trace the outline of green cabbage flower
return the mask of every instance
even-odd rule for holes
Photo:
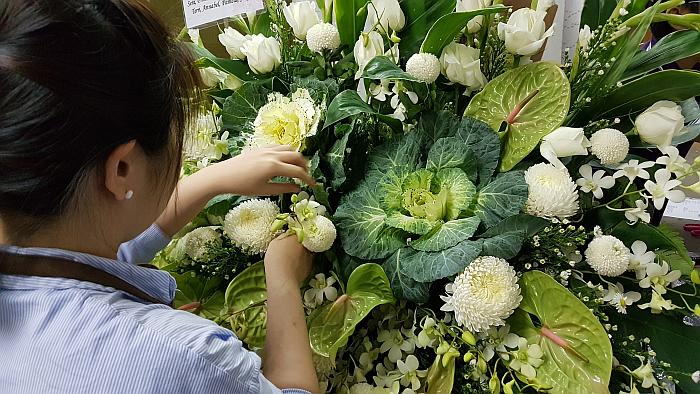
[[[470,118],[459,119],[447,113],[425,114],[415,130],[378,148],[368,156],[368,168],[365,177],[355,190],[343,197],[334,216],[344,249],[349,255],[366,260],[385,260],[383,267],[389,277],[396,295],[418,302],[425,301],[431,282],[459,273],[482,253],[509,259],[518,254],[525,232],[500,229],[493,238],[481,234],[510,217],[519,214],[527,198],[527,187],[521,170],[494,175],[500,157],[500,142],[498,136],[486,123]]]

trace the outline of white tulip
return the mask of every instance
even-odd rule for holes
[[[564,167],[558,157],[568,157],[578,155],[588,155],[588,148],[592,144],[585,136],[583,128],[561,127],[544,137],[540,146],[540,152],[542,156],[557,168],[562,168]]]
[[[232,59],[236,59],[240,60],[245,59],[246,55],[241,51],[241,47],[248,41],[249,41],[251,36],[245,35],[230,27],[226,27],[223,33],[219,34],[218,38],[220,42],[226,49]]]
[[[640,138],[645,142],[662,147],[670,145],[674,136],[676,136],[684,126],[684,117],[681,111],[681,107],[675,103],[670,101],[663,100],[657,102],[650,107],[637,117],[634,123]]]
[[[457,0],[456,7],[456,12],[461,12],[474,11],[482,9],[486,7],[491,6],[493,0]],[[467,31],[470,33],[474,33],[480,30],[483,25],[483,18],[485,18],[481,15],[473,18],[467,22]]]
[[[276,69],[281,63],[281,54],[279,42],[274,38],[270,37],[266,37],[260,34],[251,36],[249,41],[244,43],[240,50],[247,58],[248,64],[253,72],[257,74],[264,74],[269,73]]]
[[[390,35],[390,31],[401,31],[405,24],[405,17],[398,0],[373,0],[367,5],[368,13],[365,27],[365,31],[373,29],[375,25],[379,24],[383,29],[383,33]],[[341,0],[345,2],[349,0]]]
[[[308,30],[315,25],[321,23],[317,10],[318,8],[315,1],[301,1],[299,2],[294,2],[283,8],[283,12],[286,20],[292,29],[296,38],[300,40],[305,40]]]
[[[375,31],[368,33],[361,33],[354,47],[354,54],[355,60],[359,67],[356,75],[356,79],[360,78],[367,64],[375,57],[384,54],[384,42],[382,36]]]
[[[543,11],[537,11],[526,8],[515,10],[506,23],[499,23],[498,28],[498,34],[500,39],[505,41],[506,48],[511,54],[522,56],[531,56],[537,53],[542,47],[547,38],[553,35],[553,26],[546,30],[544,19],[547,13]]]
[[[451,82],[458,83],[469,88],[471,90],[477,90],[483,88],[487,81],[480,68],[480,52],[478,49],[454,42],[452,42],[443,49],[440,60],[442,74],[446,76]]]

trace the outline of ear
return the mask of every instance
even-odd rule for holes
[[[125,199],[128,191],[132,190],[129,184],[130,175],[133,171],[134,153],[137,141],[133,140],[118,146],[109,156],[106,161],[104,171],[105,176],[104,180],[107,191],[113,195],[116,200],[120,201]]]

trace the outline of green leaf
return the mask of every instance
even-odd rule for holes
[[[454,357],[449,358],[447,365],[443,365],[442,355],[437,355],[435,360],[428,371],[427,378],[427,389],[426,394],[447,394],[451,393],[454,385],[456,358]]]
[[[488,230],[477,236],[480,237],[487,238],[496,236],[502,233],[513,231],[521,231],[525,233],[526,237],[530,238],[538,233],[551,222],[545,219],[525,214],[517,214],[519,215],[512,216],[505,219],[497,225],[488,229]]]
[[[444,48],[464,29],[468,21],[479,15],[488,15],[505,11],[509,8],[502,5],[494,5],[496,6],[487,7],[477,10],[465,12],[453,12],[440,17],[432,26],[429,30],[420,48],[420,52],[427,53],[431,53],[438,57],[440,57]]]
[[[528,190],[523,171],[510,171],[512,172],[503,173],[498,176],[490,183],[481,189],[477,195],[474,213],[481,218],[484,225],[488,228],[496,225],[503,220],[520,212],[526,201],[528,196]]]
[[[382,80],[386,79],[389,80],[402,80],[422,83],[423,81],[412,76],[403,70],[390,59],[384,56],[378,56],[369,61],[369,62],[366,66],[362,75],[363,78]]]
[[[453,220],[440,224],[431,231],[410,244],[411,247],[417,250],[427,252],[435,252],[452,247],[463,241],[469,239],[476,231],[480,222],[479,217],[470,217],[461,219]]]
[[[344,130],[342,138],[336,140],[331,148],[325,156],[325,159],[328,163],[332,173],[332,180],[331,185],[334,189],[340,187],[346,180],[345,164],[346,148],[347,150],[348,141],[352,132],[351,126],[343,124],[338,126],[335,128]]]
[[[686,123],[690,123],[696,120],[700,119],[700,105],[695,98],[691,98],[684,101],[679,104],[681,107],[683,116],[685,117]]]
[[[212,319],[219,316],[224,306],[224,293],[219,290],[221,283],[221,278],[209,278],[209,279],[193,276],[189,273],[179,274],[171,272],[171,275],[176,279],[177,287],[173,304],[174,309],[189,304],[195,303],[200,304],[191,311],[205,318]]]
[[[623,79],[629,79],[641,75],[682,59],[690,57],[700,53],[700,32],[692,30],[684,30],[682,31],[676,31],[664,37],[655,44],[648,51],[640,51],[635,54],[627,69],[623,75]]]
[[[543,364],[537,368],[537,376],[535,380],[541,384],[552,387],[550,393],[557,394],[605,392],[608,385],[612,368],[612,349],[606,332],[599,321],[584,304],[569,291],[549,276],[539,271],[531,271],[523,274],[519,282],[523,298],[519,308],[508,320],[511,325],[511,331],[528,339],[528,343],[538,343],[544,352]],[[573,351],[564,349],[542,334],[540,327],[535,327],[528,314],[536,316],[541,324],[567,343]]]
[[[367,15],[366,8],[362,12],[358,13],[367,2],[367,0],[344,0],[333,2],[335,19],[342,43],[351,46],[355,43],[364,27]]]
[[[437,252],[426,252],[413,250],[404,254],[401,258],[402,267],[406,275],[419,282],[432,282],[436,280],[451,276],[463,271],[474,259],[480,255],[483,244],[481,240],[468,240],[460,243],[453,247]]]
[[[650,345],[657,354],[657,358],[671,364],[670,374],[679,381],[679,385],[685,394],[700,394],[700,386],[690,379],[690,375],[698,369],[698,354],[700,354],[700,341],[699,328],[686,325],[674,315],[666,314],[653,315],[636,307],[628,308],[628,315],[612,314],[613,323],[618,325],[618,332],[621,337],[626,337],[633,334],[638,338],[650,337]],[[641,364],[625,364],[634,369]]]
[[[477,158],[477,169],[480,184],[485,184],[489,182],[499,163],[501,144],[497,134],[485,123],[476,119],[468,117],[464,117],[461,121],[456,135],[463,141],[462,144],[473,152],[474,158]]]
[[[224,129],[232,131],[235,135],[239,135],[252,132],[252,123],[257,116],[258,110],[267,103],[267,97],[270,91],[258,84],[246,83],[225,100],[222,112],[222,121]]]
[[[388,257],[397,250],[405,245],[406,233],[401,230],[388,226],[385,222],[387,215],[383,209],[379,196],[371,179],[366,179],[355,191],[348,194],[343,197],[339,206],[334,215],[343,248],[349,255],[364,259],[378,259]]]
[[[401,248],[383,263],[382,266],[391,283],[391,287],[395,296],[400,299],[404,299],[421,304],[428,301],[429,295],[430,284],[418,282],[406,275],[405,271],[402,265],[402,257],[408,253],[413,253],[410,248]]]
[[[266,310],[267,292],[266,287],[264,266],[261,261],[245,269],[230,282],[225,293],[225,302],[232,329],[243,342],[255,348],[262,348],[265,340],[267,315]]]
[[[584,3],[580,22],[580,26],[588,25],[591,30],[594,30],[599,26],[603,25],[612,14],[617,5],[616,0],[586,0]]]
[[[515,257],[519,253],[526,235],[525,231],[519,231],[509,231],[501,233],[489,238],[485,238],[482,253],[485,256],[492,256],[502,258],[508,260]]]
[[[437,172],[434,184],[438,185],[441,193],[447,193],[445,210],[446,214],[445,219],[450,221],[459,217],[461,213],[469,208],[475,196],[476,188],[463,171],[456,168],[447,168]]]
[[[419,219],[405,215],[398,211],[393,211],[387,215],[385,222],[388,226],[403,230],[410,233],[422,235],[427,234],[436,226],[435,223],[425,219]]]
[[[341,296],[334,302],[318,309],[312,313],[309,319],[309,337],[312,349],[318,354],[334,360],[338,350],[347,344],[348,339],[354,331],[356,326],[377,306],[394,302],[389,281],[381,266],[371,263],[360,265],[352,274],[348,281],[346,294]]]
[[[649,250],[659,249],[664,250],[666,255],[674,254],[678,257],[671,259],[670,263],[675,263],[673,269],[679,270],[685,275],[689,275],[695,264],[690,257],[684,241],[680,234],[665,224],[655,226],[640,222],[632,226],[625,222],[620,222],[609,233],[622,240],[629,248],[635,241],[640,240],[644,242]]]
[[[557,65],[545,62],[538,62],[508,71],[489,82],[483,90],[475,95],[469,104],[465,114],[486,122],[493,130],[499,130],[511,113],[517,112],[517,116],[501,135],[504,142],[501,161],[500,171],[509,171],[524,158],[539,144],[540,140],[561,125],[569,110],[570,86],[565,74]],[[518,107],[534,94],[533,98],[518,111]]]
[[[392,169],[403,167],[409,171],[415,170],[420,159],[421,153],[421,136],[417,133],[410,133],[394,139],[373,150],[368,160],[368,170],[374,170],[382,172]]]
[[[362,100],[355,90],[345,90],[336,96],[329,105],[324,124],[324,128],[343,120],[364,113],[373,115],[388,125],[397,132],[401,132],[403,130],[401,122],[397,119],[379,113],[368,104]]]
[[[400,35],[401,39],[400,45],[402,54],[412,54],[418,52],[421,44],[433,22],[437,20],[444,15],[454,11],[456,7],[456,0],[413,0],[400,2],[405,15],[406,23]]]
[[[625,117],[643,111],[658,101],[663,100],[668,100],[676,102],[681,102],[697,95],[700,90],[700,73],[692,71],[672,70],[664,70],[640,78],[626,84],[619,88],[612,91],[601,103],[602,109],[596,114],[595,118]]]
[[[433,144],[428,154],[426,168],[432,171],[438,171],[447,168],[463,168],[468,174],[471,173],[476,177],[476,160],[468,160],[476,157],[470,149],[464,147],[461,139],[454,137],[446,137],[438,140]],[[464,168],[464,164],[467,164],[467,169]],[[477,180],[474,178],[469,178],[473,181]]]

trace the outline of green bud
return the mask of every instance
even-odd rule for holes
[[[396,31],[393,31],[392,34],[389,39],[394,43],[398,43],[402,40],[396,35]]]
[[[463,361],[466,363],[468,363],[474,358],[474,354],[470,351],[470,352],[465,353],[463,357]]]
[[[460,356],[460,354],[458,350],[453,347],[450,346],[450,347],[445,355],[443,355],[442,363],[443,367],[447,367],[450,361]]]
[[[492,394],[500,394],[500,381],[497,375],[493,375],[489,381],[489,390],[490,388]]]
[[[515,382],[516,381],[512,380],[507,383],[503,385],[503,392],[506,394],[513,394],[513,390],[512,388]]]
[[[700,305],[696,304],[694,308],[694,311],[693,311],[696,316],[700,316]]]
[[[487,369],[487,364],[483,357],[479,357],[477,362],[477,366],[481,373],[486,373]]]
[[[299,198],[297,194],[293,194],[291,197],[291,202],[295,204],[298,203],[299,199]]]
[[[274,232],[280,231],[286,224],[286,221],[278,219],[276,219],[273,223],[271,227],[271,231]]]
[[[438,347],[436,350],[436,352],[438,355],[442,355],[446,353],[450,350],[450,345],[446,342],[443,341]]]
[[[461,337],[464,342],[472,346],[475,346],[476,344],[476,339],[472,333],[468,331],[463,331],[462,335]]]
[[[695,284],[700,284],[700,273],[698,270],[694,269],[691,273],[690,277],[692,282]]]

